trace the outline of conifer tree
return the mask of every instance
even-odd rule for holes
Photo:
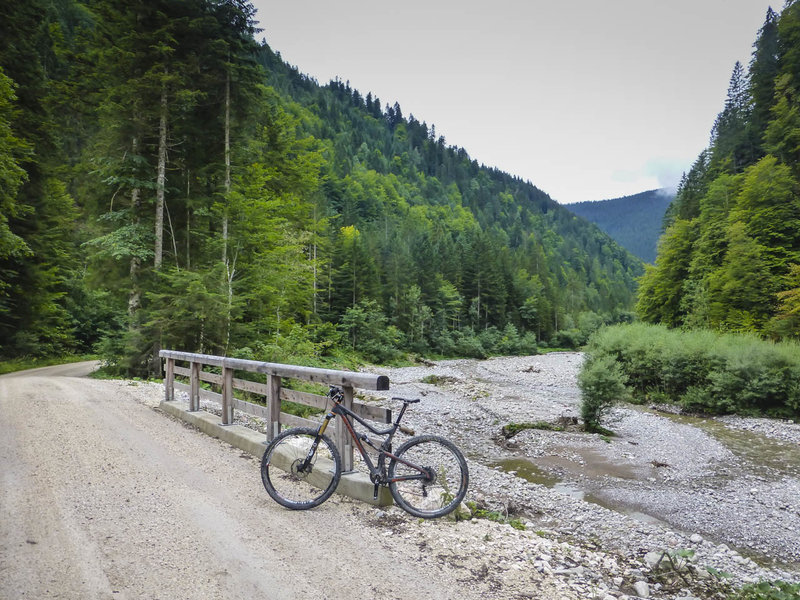
[[[768,8],[764,24],[759,32],[754,48],[749,68],[750,96],[752,100],[752,110],[749,124],[750,134],[757,145],[757,158],[763,157],[763,139],[770,116],[770,110],[772,106],[775,93],[775,79],[779,71],[778,24],[778,15],[772,9]]]
[[[29,151],[28,145],[22,140],[15,136],[11,126],[14,109],[15,94],[13,81],[0,70],[0,259],[6,259],[12,256],[18,256],[31,252],[23,239],[13,232],[10,227],[10,220],[19,218],[23,209],[18,203],[17,194],[26,177],[26,173],[19,163]],[[4,291],[0,287],[0,295]]]
[[[755,153],[753,142],[748,134],[752,131],[748,128],[750,116],[750,99],[747,78],[742,65],[737,60],[733,70],[723,111],[718,116],[711,131],[711,142],[713,150],[712,168],[727,170],[733,173],[741,172],[745,167],[752,163]]]

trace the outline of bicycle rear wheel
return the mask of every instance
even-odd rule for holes
[[[425,435],[412,438],[399,447],[396,453],[396,458],[391,461],[388,469],[389,489],[396,503],[407,512],[420,518],[435,518],[447,515],[458,507],[465,497],[469,480],[468,470],[465,458],[455,445],[443,437],[432,435]]]
[[[317,436],[317,430],[312,428],[293,428],[280,433],[268,445],[262,458],[261,467],[262,481],[266,490],[273,499],[284,507],[296,510],[314,508],[329,498],[336,488],[341,477],[342,465],[339,452],[328,436],[322,435],[313,453],[309,456]]]

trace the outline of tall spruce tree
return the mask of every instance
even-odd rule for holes
[[[711,148],[703,154],[685,179],[667,215],[668,228],[660,244],[656,265],[642,280],[637,307],[643,319],[672,325],[704,326],[772,335],[796,335],[791,326],[796,323],[779,304],[791,296],[792,274],[800,258],[800,99],[795,82],[800,74],[800,3],[789,2],[780,17],[770,10],[757,38],[748,78],[738,64],[734,70],[725,105],[714,126]],[[785,318],[777,319],[778,309]]]

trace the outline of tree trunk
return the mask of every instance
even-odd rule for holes
[[[130,327],[134,327],[134,317],[140,306],[141,302],[141,295],[138,284],[138,275],[141,265],[140,258],[134,255],[131,258],[129,274],[131,288],[130,286],[128,305],[128,312],[130,319]],[[132,223],[135,225],[138,220],[138,209],[140,205],[140,187],[134,187],[131,191]],[[138,139],[135,135],[132,140],[132,153],[134,160],[138,152]]]
[[[165,182],[167,146],[167,108],[168,110],[166,85],[164,84],[162,88],[160,107],[158,162],[157,168],[156,195],[155,234],[154,263],[154,267],[157,271],[161,266],[163,258],[164,201],[165,201]]]
[[[225,99],[224,136],[224,154],[225,168],[224,191],[225,195],[222,228],[223,248],[222,257],[223,263],[227,264],[228,224],[228,198],[231,187],[231,170],[230,147],[230,107],[231,103],[230,92],[230,70],[226,74]]]
[[[163,260],[164,214],[165,206],[165,186],[167,151],[167,119],[168,107],[166,83],[163,83],[160,104],[159,137],[156,190],[155,240],[154,255],[154,269],[159,270]],[[149,375],[157,377],[161,375],[161,360],[159,353],[161,346],[161,339],[155,339],[153,345],[148,368]],[[156,333],[160,338],[160,330]]]
[[[226,322],[225,356],[227,356],[227,354],[230,342],[233,299],[233,289],[232,284],[235,274],[236,254],[234,254],[233,260],[226,264],[227,305],[225,318]]]
[[[228,235],[228,204],[231,185],[230,133],[230,107],[231,103],[230,92],[230,69],[226,74],[225,101],[225,120],[224,131],[225,189],[225,207],[223,215],[222,231],[223,239],[223,263],[226,269],[227,299],[226,332],[225,353],[227,354],[230,337],[232,313],[233,295],[232,283],[235,271],[235,257],[232,266],[227,259]]]
[[[186,269],[191,270],[191,219],[190,196],[190,172],[187,168],[186,201]]]
[[[313,271],[312,308],[312,314],[316,316],[317,314],[317,289],[318,285],[317,278],[317,242],[315,237],[313,245]]]
[[[317,212],[317,202],[315,201],[313,209],[313,217],[314,231],[312,243],[312,263],[313,275],[312,298],[312,314],[316,316],[317,312],[317,237],[318,233]]]

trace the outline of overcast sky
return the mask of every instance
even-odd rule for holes
[[[465,148],[472,158],[528,180],[561,203],[621,197],[654,188],[674,186],[708,142],[711,125],[722,107],[735,61],[749,65],[753,44],[770,5],[778,12],[784,3],[761,0],[482,0],[371,0],[254,0],[263,38],[289,63],[324,84],[337,76],[365,95],[370,91],[385,104],[399,102],[404,114],[436,126],[436,134],[445,136],[447,144]]]

